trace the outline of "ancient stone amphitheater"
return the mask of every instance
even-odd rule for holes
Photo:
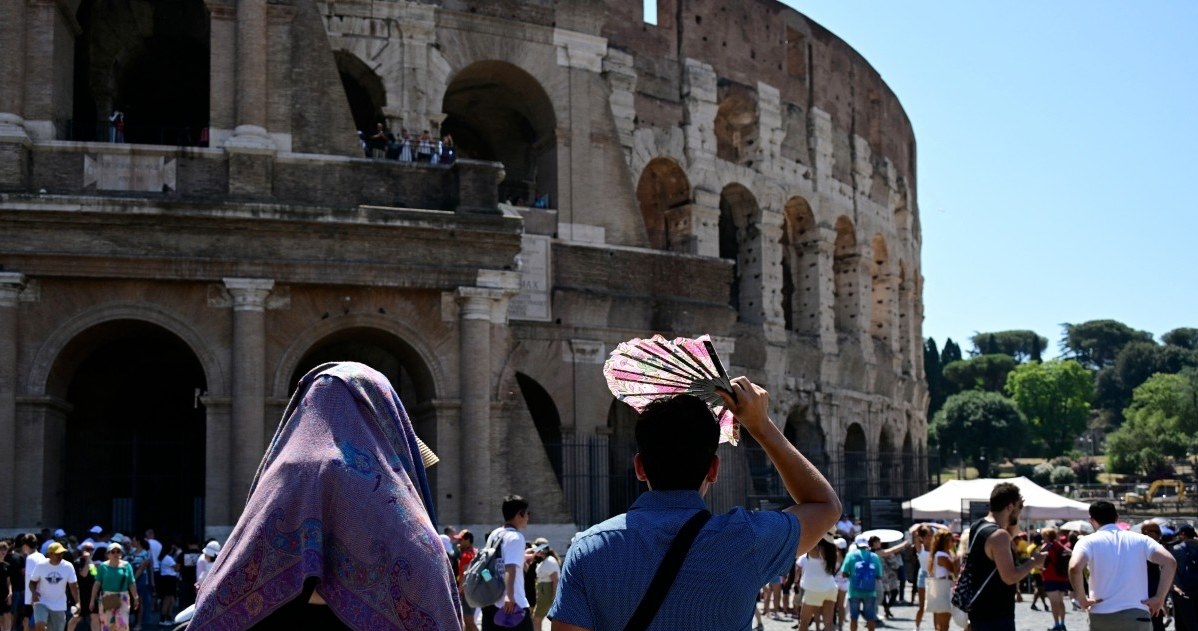
[[[831,478],[849,507],[922,490],[926,480],[926,389],[921,358],[921,244],[912,128],[895,94],[850,45],[794,10],[768,0],[658,0],[656,23],[646,22],[643,2],[578,0],[476,1],[153,0],[0,0],[0,192],[0,444],[16,457],[0,459],[0,530],[89,524],[220,535],[236,521],[259,459],[298,376],[322,361],[355,358],[390,376],[422,435],[443,458],[431,473],[442,524],[496,523],[499,497],[512,491],[532,498],[539,521],[572,530],[624,509],[637,490],[629,475],[632,413],[608,394],[600,370],[608,351],[632,336],[712,334],[732,373],[745,373],[771,390],[774,420]],[[721,447],[725,464],[711,504],[773,505],[782,493],[758,449]],[[454,136],[458,159],[453,165],[396,161],[360,143],[381,123],[389,130]],[[123,111],[122,143],[110,115]]]

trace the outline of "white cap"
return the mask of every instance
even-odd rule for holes
[[[859,548],[865,548],[869,547],[869,538],[863,535],[857,535],[854,541],[855,546]]]
[[[848,545],[847,540],[841,537],[837,537],[835,540],[835,544],[838,549],[842,550],[846,549]]]

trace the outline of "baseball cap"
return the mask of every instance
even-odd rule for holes
[[[863,535],[858,535],[854,541],[855,546],[859,548],[869,548],[869,538]]]
[[[210,541],[203,549],[203,553],[207,555],[215,557],[219,552],[221,548],[220,544],[215,541]]]
[[[846,539],[841,537],[837,537],[834,542],[838,549],[842,550],[846,549],[848,544]]]
[[[47,550],[48,554],[54,555],[55,554],[62,554],[67,550],[61,543],[57,542],[53,542],[48,546]]]
[[[99,534],[103,533],[103,529],[100,525],[95,525],[88,530],[92,534]]]
[[[57,538],[65,537],[66,533],[63,529],[59,528],[54,531],[53,536]]]

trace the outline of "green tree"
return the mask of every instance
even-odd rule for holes
[[[1034,331],[1026,330],[1009,330],[1005,331],[978,333],[972,336],[970,340],[974,348],[975,354],[991,354],[1000,353],[1010,355],[1019,362],[1040,360],[1042,352],[1047,348],[1048,338],[1037,335]]]
[[[1125,345],[1119,352],[1113,364],[1101,370],[1096,381],[1095,407],[1108,412],[1116,425],[1122,424],[1124,409],[1131,403],[1133,391],[1155,373],[1177,373],[1188,367],[1198,367],[1198,352],[1178,345],[1159,346],[1154,343],[1137,341]]]
[[[944,377],[949,381],[955,384],[962,390],[982,390],[994,392],[1001,392],[1007,380],[1007,376],[1017,365],[1014,358],[1005,354],[987,354],[953,362],[944,366],[943,371]]]
[[[1148,474],[1155,469],[1160,469],[1167,458],[1181,458],[1198,447],[1198,370],[1189,369],[1177,374],[1156,374],[1135,389],[1131,403],[1124,412],[1126,420],[1122,427],[1108,436],[1107,450],[1111,470],[1116,472]]]
[[[1065,335],[1061,342],[1062,348],[1068,351],[1069,356],[1088,368],[1099,370],[1112,364],[1120,350],[1128,343],[1136,341],[1153,342],[1153,337],[1150,332],[1135,330],[1120,322],[1109,320],[1093,320],[1078,324],[1064,324]]]
[[[1006,390],[1027,419],[1032,437],[1045,447],[1048,455],[1058,455],[1067,452],[1075,438],[1086,430],[1094,388],[1094,375],[1074,360],[1052,360],[1042,363],[1028,363],[1017,366],[1007,377]]]
[[[1027,425],[1026,421],[1014,402],[998,393],[991,392],[967,391],[950,396],[933,420],[928,430],[939,446],[942,458],[946,457],[955,446],[961,456],[971,462],[976,463],[984,448],[988,458],[994,461],[1019,453],[1026,439]]]
[[[1198,350],[1198,328],[1181,327],[1170,331],[1160,337],[1166,346],[1175,346],[1191,350]]]
[[[941,365],[945,366],[955,361],[961,360],[963,357],[960,347],[951,338],[947,338],[941,352]]]

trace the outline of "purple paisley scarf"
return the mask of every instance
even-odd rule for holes
[[[201,589],[190,630],[246,630],[300,595],[306,578],[320,579],[315,589],[341,621],[356,631],[462,629],[457,588],[436,530],[430,490],[411,423],[394,389],[383,375],[365,365],[349,362],[320,365],[301,379],[252,484],[247,506]]]

